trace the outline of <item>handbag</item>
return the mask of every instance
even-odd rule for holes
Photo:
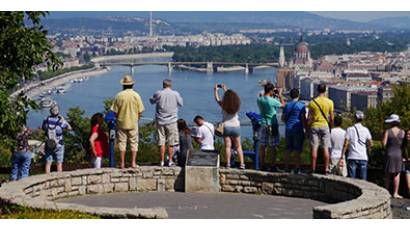
[[[224,123],[222,122],[218,122],[215,126],[215,135],[219,137],[223,137],[224,131]]]

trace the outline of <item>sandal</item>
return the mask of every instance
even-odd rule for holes
[[[403,197],[397,194],[396,194],[392,196],[392,198],[397,199],[402,199]]]
[[[243,170],[244,168],[245,170],[245,164],[240,164],[239,169]]]

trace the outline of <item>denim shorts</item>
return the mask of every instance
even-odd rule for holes
[[[289,151],[302,152],[303,150],[304,139],[304,135],[303,131],[297,131],[291,132],[287,131],[286,134],[286,149]]]
[[[223,136],[226,137],[239,137],[241,133],[240,127],[228,127],[230,126],[226,127],[225,125],[224,130]]]
[[[51,150],[47,148],[46,147],[45,154],[45,158],[47,162],[51,162],[55,161],[58,163],[63,163],[64,159],[64,145],[57,145],[56,149],[55,150]]]

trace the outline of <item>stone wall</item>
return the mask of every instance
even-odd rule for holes
[[[307,198],[326,202],[331,204],[313,208],[313,218],[391,218],[390,195],[386,190],[366,181],[350,179],[337,176],[309,175],[298,175],[283,173],[272,173],[250,170],[245,170],[221,169],[220,174],[221,192],[236,192],[257,194],[278,195]]]
[[[15,204],[35,209],[60,210],[66,210],[77,211],[96,215],[106,218],[168,218],[165,208],[139,209],[90,207],[82,205],[54,202],[54,200],[66,197],[90,194],[100,194],[116,192],[184,191],[184,172],[178,167],[151,167],[147,166],[134,169],[89,169],[58,173],[52,173],[48,175],[35,175],[16,182],[4,183],[0,189],[0,205],[7,204]],[[311,175],[298,175],[283,173],[271,173],[252,170],[219,169],[219,179],[222,192],[235,192],[256,194],[279,195],[307,198],[326,202],[330,204],[313,208],[313,218],[391,218],[390,195],[386,190],[368,182],[335,176]]]
[[[175,167],[171,168],[157,167],[141,167],[137,169],[89,169],[58,173],[52,173],[48,175],[41,175],[31,176],[17,182],[12,182],[4,184],[0,189],[0,198],[2,203],[22,205],[27,207],[36,209],[59,210],[70,210],[93,214],[108,218],[168,218],[165,208],[145,209],[102,208],[95,208],[81,205],[52,202],[53,200],[66,197],[90,194],[100,194],[116,192],[123,192],[134,191],[138,192],[161,191],[182,191],[184,188],[184,181],[181,172],[181,168]]]

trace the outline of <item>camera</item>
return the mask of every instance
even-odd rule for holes
[[[223,88],[223,85],[222,84],[218,84],[217,87],[218,88]]]

